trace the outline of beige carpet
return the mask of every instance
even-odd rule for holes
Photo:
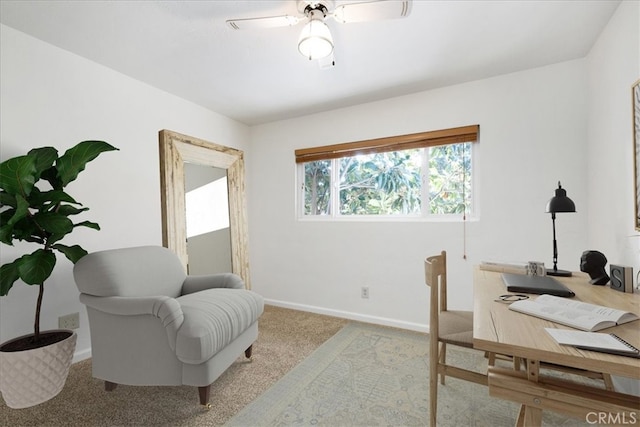
[[[274,307],[266,306],[259,327],[259,337],[254,347],[253,362],[249,363],[242,357],[223,374],[212,386],[211,395],[212,410],[204,411],[198,404],[198,392],[196,387],[137,387],[120,385],[112,392],[104,392],[104,383],[91,377],[91,360],[86,360],[73,365],[63,391],[53,399],[35,407],[18,410],[8,408],[0,398],[0,426],[222,426],[227,420],[256,398],[308,356],[319,346],[341,329],[348,321],[341,319]]]

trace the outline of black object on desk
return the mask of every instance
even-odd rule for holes
[[[546,294],[563,297],[571,297],[575,296],[575,293],[554,278],[549,276],[533,276],[509,273],[502,273],[502,278],[506,285],[508,292],[536,294]]]

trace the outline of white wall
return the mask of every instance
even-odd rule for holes
[[[588,56],[589,86],[587,185],[589,189],[588,210],[588,249],[595,249],[604,253],[610,263],[631,266],[636,273],[640,268],[640,234],[634,230],[633,125],[631,103],[631,85],[640,78],[640,3],[636,1],[625,1],[619,7]]]
[[[31,148],[50,145],[62,152],[83,139],[102,139],[119,148],[118,152],[105,153],[88,165],[77,181],[68,187],[68,192],[91,210],[81,217],[98,222],[103,230],[80,230],[65,242],[79,244],[89,251],[119,247],[162,243],[161,225],[158,146],[158,130],[168,129],[236,148],[247,150],[249,131],[246,126],[139,82],[82,58],[37,40],[6,26],[0,26],[0,88],[1,98],[0,157],[4,159],[23,154]],[[78,302],[78,292],[72,277],[72,264],[60,256],[52,278],[46,283],[42,322],[42,329],[57,328],[57,316],[75,312],[81,313],[76,359],[88,356],[90,347],[86,309]],[[37,289],[17,283],[7,296],[0,298],[0,341],[32,332]],[[23,253],[24,245],[11,248],[2,244],[1,263],[9,262]]]
[[[577,60],[560,64],[330,112],[252,128],[252,166],[249,170],[250,229],[252,281],[254,289],[279,304],[422,330],[428,323],[428,299],[423,277],[423,258],[444,249],[448,251],[449,282],[452,305],[472,309],[472,266],[483,260],[519,261],[538,260],[550,265],[552,260],[552,234],[550,217],[544,210],[560,179],[578,208],[578,213],[558,215],[559,268],[578,269],[580,255],[586,244],[587,198],[585,141],[587,137],[586,117],[587,81],[585,60]],[[480,123],[480,141],[476,146],[478,154],[476,195],[479,199],[480,215],[478,220],[467,224],[467,260],[463,260],[464,246],[464,226],[458,222],[300,222],[295,217],[295,174],[294,149],[298,148],[439,129]],[[361,286],[370,286],[370,300],[360,299]]]

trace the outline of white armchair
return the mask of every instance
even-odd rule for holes
[[[264,303],[261,296],[244,288],[244,284],[240,277],[231,273],[201,276],[187,276],[177,256],[170,249],[154,246],[144,246],[91,253],[79,260],[74,267],[74,279],[81,293],[80,299],[86,306],[90,323],[93,377],[105,380],[105,390],[112,391],[117,384],[136,385],[190,385],[199,387],[200,403],[208,406],[210,386],[244,351],[246,358],[251,358],[252,345],[258,335],[258,320],[263,311]]]

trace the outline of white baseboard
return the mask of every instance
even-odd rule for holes
[[[91,358],[92,353],[91,352],[91,348],[75,352],[73,357],[72,364],[75,363]]]
[[[326,315],[346,319],[392,327],[420,332],[427,333],[429,329],[427,324],[423,324],[401,321],[394,319],[387,318],[337,310],[320,307],[275,300],[269,299],[265,299],[265,303],[274,306]]]

